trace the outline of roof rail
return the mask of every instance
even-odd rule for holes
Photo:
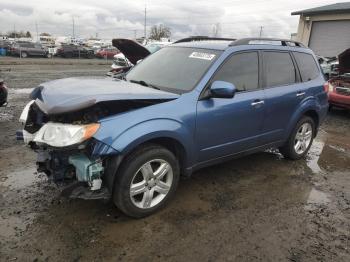
[[[268,38],[243,38],[232,42],[230,45],[231,46],[245,45],[254,44],[277,45],[286,46],[290,46],[305,47],[303,44],[297,41],[292,40],[288,39]],[[275,42],[277,43],[272,43]]]
[[[174,42],[173,44],[178,43],[188,42],[199,41],[215,40],[226,41],[234,41],[237,39],[231,38],[221,38],[217,37],[199,36],[192,36],[190,37],[181,39]]]

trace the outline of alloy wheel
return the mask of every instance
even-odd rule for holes
[[[294,141],[294,149],[296,153],[300,155],[304,153],[308,148],[311,142],[313,133],[312,126],[310,123],[306,122],[307,123],[303,123],[299,128],[296,134]]]
[[[173,182],[173,171],[171,165],[166,161],[162,159],[154,159],[142,165],[139,169],[134,175],[130,187],[130,196],[133,204],[139,208],[144,209],[152,208],[158,204],[166,197],[170,190]]]

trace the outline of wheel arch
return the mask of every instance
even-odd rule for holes
[[[110,192],[113,192],[113,187],[119,168],[124,161],[126,157],[136,150],[137,150],[147,145],[159,145],[167,149],[174,154],[179,161],[180,169],[180,175],[186,175],[186,168],[188,164],[188,153],[186,150],[184,145],[178,140],[172,137],[162,136],[160,137],[156,137],[148,139],[140,140],[136,143],[129,147],[118,155],[113,155],[109,156],[106,160],[106,164],[107,168],[105,173],[106,177],[107,186]]]
[[[312,118],[314,120],[315,124],[315,136],[317,135],[318,129],[320,122],[320,117],[319,112],[321,107],[317,105],[314,100],[307,100],[303,105],[298,108],[300,109],[296,111],[292,117],[292,121],[290,121],[290,123],[286,131],[285,138],[285,140],[287,140],[293,130],[295,126],[298,122],[303,116],[308,116]]]
[[[316,137],[319,125],[319,116],[316,110],[310,109],[311,110],[307,110],[303,115],[306,116],[308,116],[313,119],[313,120],[315,124],[315,135]]]

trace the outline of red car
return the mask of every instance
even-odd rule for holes
[[[350,110],[350,49],[347,49],[337,57],[339,57],[339,76],[334,77],[329,80],[328,93],[328,98],[330,106],[335,106],[345,108]]]
[[[102,49],[96,52],[96,57],[101,58],[113,59],[114,55],[118,54],[119,53],[118,49],[114,48],[105,48],[103,49]]]

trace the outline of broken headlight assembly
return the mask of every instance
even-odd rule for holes
[[[63,147],[72,145],[80,143],[92,137],[96,133],[100,126],[100,124],[96,123],[84,125],[78,125],[58,123],[49,122],[42,126],[35,136],[34,141],[38,143],[43,143],[55,147]]]

